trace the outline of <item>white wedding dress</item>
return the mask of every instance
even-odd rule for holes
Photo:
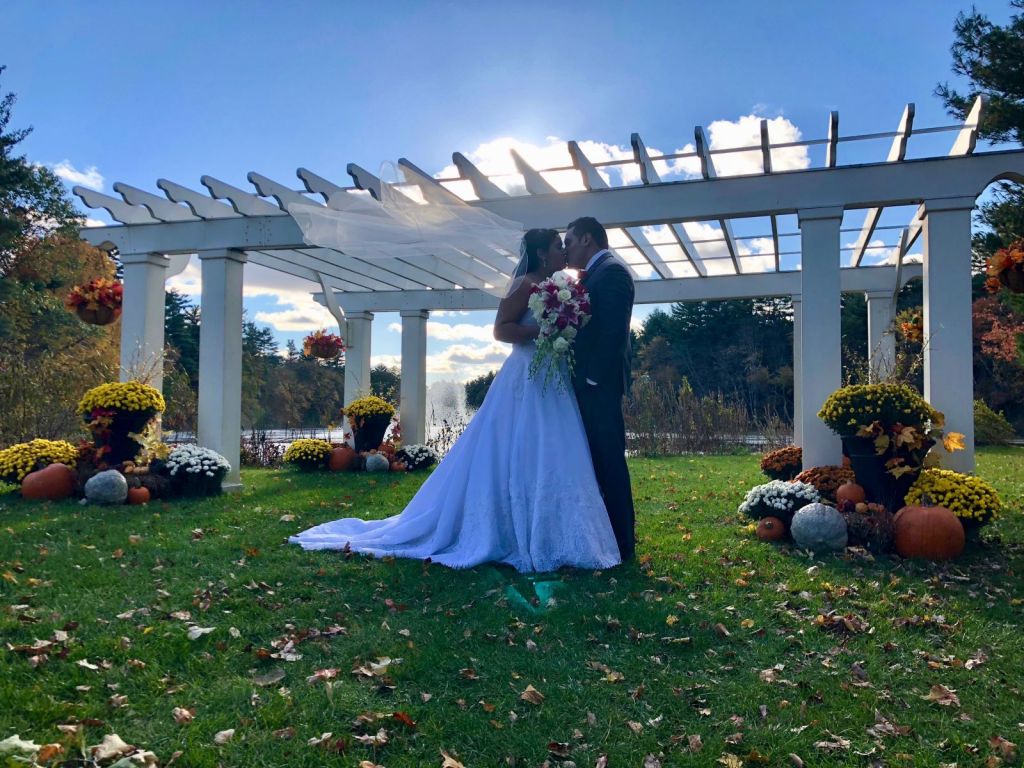
[[[380,556],[427,559],[455,568],[466,568],[489,562],[505,563],[523,572],[553,571],[561,567],[604,568],[620,563],[616,541],[596,480],[582,421],[572,389],[551,383],[545,389],[528,375],[535,344],[516,345],[494,380],[481,407],[440,465],[433,471],[401,514],[382,520],[342,519],[319,525],[289,539],[306,549],[345,549]],[[536,324],[528,311],[520,323]]]

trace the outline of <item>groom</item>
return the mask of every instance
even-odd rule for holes
[[[622,399],[629,386],[630,372],[630,324],[634,295],[633,280],[627,267],[608,250],[608,239],[604,228],[594,217],[582,217],[570,223],[564,240],[568,266],[580,270],[581,282],[590,295],[591,319],[579,332],[574,343],[575,364],[573,382],[596,474],[623,562],[632,559],[635,550],[634,509],[628,470],[625,458],[626,443]]]

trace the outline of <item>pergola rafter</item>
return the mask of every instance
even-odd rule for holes
[[[814,415],[825,395],[839,384],[839,293],[856,291],[867,295],[872,369],[882,371],[895,357],[890,329],[897,292],[907,279],[921,274],[925,282],[926,397],[946,414],[949,427],[972,436],[972,397],[960,361],[970,355],[970,211],[977,195],[993,180],[1024,177],[1024,150],[974,153],[983,100],[978,99],[963,126],[915,128],[913,104],[906,106],[897,132],[840,137],[837,112],[831,113],[825,139],[771,144],[768,120],[761,120],[759,140],[751,147],[712,148],[701,126],[695,129],[695,150],[653,156],[637,133],[631,137],[632,157],[593,162],[577,142],[568,142],[569,166],[538,169],[516,151],[511,158],[526,191],[510,192],[457,151],[452,157],[458,177],[437,179],[404,158],[397,165],[428,206],[437,200],[479,207],[524,226],[560,229],[578,216],[593,215],[604,223],[637,275],[638,304],[785,295],[794,298],[796,437],[810,463],[837,463],[838,443]],[[318,298],[344,326],[349,348],[346,370],[346,398],[368,385],[371,323],[375,312],[399,311],[403,330],[402,419],[406,439],[424,439],[426,319],[433,309],[492,309],[498,300],[486,290],[508,276],[517,258],[494,244],[469,239],[438,248],[429,256],[363,258],[307,243],[288,206],[302,205],[327,210],[339,195],[363,195],[359,206],[371,213],[384,193],[401,194],[355,163],[345,168],[355,186],[346,186],[305,168],[298,168],[299,189],[253,171],[246,175],[251,191],[210,176],[199,179],[207,194],[161,178],[156,184],[162,195],[115,183],[116,197],[79,187],[74,190],[87,206],[106,209],[119,226],[82,229],[82,236],[94,244],[119,250],[125,265],[125,320],[122,325],[122,367],[139,354],[160,356],[163,344],[162,315],[150,308],[161,301],[171,255],[198,253],[202,265],[205,369],[200,371],[200,440],[237,462],[236,422],[215,414],[237,412],[240,393],[232,391],[240,369],[239,330],[243,264],[250,262],[315,282]],[[884,207],[915,206],[915,216],[900,232],[894,260],[888,265],[865,266],[864,257],[876,232],[895,229],[877,226]],[[837,157],[840,143],[891,137],[890,151],[883,162],[840,165]],[[914,135],[945,130],[957,131],[949,155],[906,160],[907,147]],[[733,231],[733,220],[768,217],[773,253],[751,251]],[[779,216],[798,216],[800,269],[782,269],[780,244]],[[736,152],[760,155],[760,173],[725,177],[716,172],[715,155]],[[825,146],[823,165],[799,170],[779,170],[780,150]],[[845,210],[866,209],[848,268],[841,268],[841,224]],[[721,239],[693,241],[684,227],[689,222],[716,222]],[[701,168],[699,178],[665,182],[660,164],[678,173],[683,160]],[[567,171],[579,175],[579,191],[559,192],[553,182]],[[641,183],[612,185],[608,170],[633,170]],[[909,249],[924,234],[924,265],[905,262]],[[727,257],[702,257],[697,243],[722,243]],[[659,226],[672,237],[667,244],[644,229]],[[969,450],[952,463],[968,470],[974,463]]]

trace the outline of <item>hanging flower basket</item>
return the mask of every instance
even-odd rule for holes
[[[1024,241],[1018,240],[1006,248],[1000,249],[988,259],[986,287],[990,292],[996,293],[1002,286],[1015,293],[1024,293]]]
[[[75,312],[83,322],[101,326],[110,324],[120,316],[122,308],[123,290],[121,282],[97,278],[86,284],[74,286],[65,301],[66,306]]]
[[[305,337],[303,344],[303,351],[305,355],[323,359],[335,359],[346,349],[343,340],[339,335],[329,333],[325,330],[321,329]]]

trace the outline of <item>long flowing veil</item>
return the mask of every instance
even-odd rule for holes
[[[326,206],[292,203],[287,210],[301,229],[306,245],[336,250],[359,260],[373,260],[400,274],[405,265],[448,275],[460,288],[477,288],[498,296],[506,296],[518,271],[526,269],[520,249],[523,225],[467,203],[439,184],[419,179],[404,167],[398,166],[403,178],[395,183],[382,180],[379,201],[365,193],[340,190],[331,195]]]

